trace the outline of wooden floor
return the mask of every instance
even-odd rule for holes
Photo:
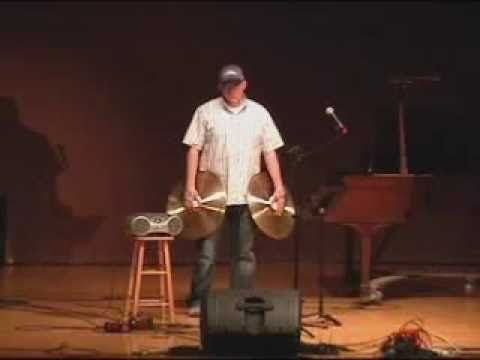
[[[199,318],[187,317],[184,301],[188,293],[191,267],[177,265],[174,269],[174,287],[177,321],[174,325],[162,324],[155,309],[149,311],[156,321],[156,330],[136,330],[126,333],[106,333],[103,327],[106,321],[121,320],[128,277],[128,266],[0,266],[0,358],[27,358],[91,357],[98,358],[158,358],[179,359],[213,358],[200,350]],[[384,292],[384,300],[376,305],[361,306],[356,296],[350,294],[341,280],[328,279],[324,283],[323,312],[341,322],[341,327],[326,323],[319,317],[320,303],[316,268],[314,264],[300,264],[298,287],[303,300],[303,321],[305,330],[302,334],[302,344],[298,358],[352,358],[381,357],[380,344],[410,320],[420,322],[431,337],[433,349],[445,355],[469,358],[480,358],[480,290],[469,295],[464,294],[464,283],[458,279],[409,280],[390,285]],[[256,287],[278,289],[293,288],[292,265],[288,263],[274,264],[259,264]],[[217,266],[215,288],[227,288],[229,271],[227,266]],[[157,290],[154,283],[146,283],[143,291],[147,296]],[[328,350],[337,350],[338,354],[328,353]]]

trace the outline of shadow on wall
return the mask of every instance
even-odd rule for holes
[[[4,200],[4,216],[7,218],[2,221],[5,225],[4,247],[3,263],[64,263],[69,261],[78,245],[89,243],[104,218],[99,216],[78,217],[72,214],[72,209],[58,201],[56,189],[58,176],[68,168],[68,163],[61,151],[55,153],[45,136],[24,126],[19,119],[19,110],[13,97],[0,97],[0,168],[2,169],[0,177],[0,194]]]

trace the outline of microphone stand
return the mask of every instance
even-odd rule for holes
[[[342,323],[330,315],[325,313],[324,310],[323,270],[323,247],[319,251],[318,286],[318,313],[304,315],[303,317],[310,317],[318,315],[317,319],[320,323],[309,323],[306,325],[318,327],[326,330],[330,325],[341,326]],[[291,190],[295,192],[296,188],[295,183],[295,175],[300,164],[307,158],[320,153],[324,151],[326,147],[334,143],[348,132],[344,129],[340,129],[341,131],[331,140],[321,145],[319,148],[308,151],[304,151],[301,147],[297,145],[290,148],[290,152],[286,153],[292,156],[292,164],[290,178],[290,184]],[[298,236],[294,236],[294,288],[298,290],[299,246]]]

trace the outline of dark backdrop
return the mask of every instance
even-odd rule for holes
[[[285,177],[294,188],[300,206],[333,175],[365,172],[370,165],[375,172],[398,172],[397,94],[390,80],[398,75],[440,75],[441,82],[414,83],[407,91],[406,119],[410,172],[435,174],[431,207],[394,234],[391,245],[382,258],[384,262],[476,263],[480,250],[476,236],[479,211],[479,147],[476,92],[479,75],[480,51],[478,44],[480,6],[470,2],[448,3],[379,2],[299,3],[213,3],[95,2],[35,3],[22,2],[0,4],[0,193],[3,199],[5,260],[11,263],[128,263],[131,245],[124,236],[124,216],[137,211],[164,211],[168,192],[183,175],[185,149],[180,142],[196,106],[216,95],[216,74],[221,65],[232,62],[242,64],[249,80],[249,95],[268,107],[285,139],[287,149],[298,144],[304,149],[324,149],[301,163],[291,179],[291,157],[281,154]],[[345,230],[330,224],[321,230],[318,219],[310,217],[300,223],[301,257],[314,260],[319,240],[327,242],[331,261],[343,261]],[[257,244],[259,261],[292,259],[292,238],[279,243],[261,237]],[[335,134],[332,119],[325,115],[325,106],[334,106],[337,114],[349,128],[349,134],[336,143],[323,147]],[[177,241],[174,246],[174,261],[187,263],[193,260],[193,243]]]

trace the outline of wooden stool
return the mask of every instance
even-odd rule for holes
[[[132,257],[129,279],[128,291],[125,304],[124,323],[128,323],[130,315],[134,318],[137,318],[138,311],[139,307],[161,307],[161,315],[162,321],[166,318],[165,313],[168,308],[169,320],[172,324],[175,322],[173,289],[172,284],[172,276],[169,246],[174,237],[170,236],[153,235],[151,236],[133,236],[134,246]],[[144,299],[140,298],[142,278],[145,275],[158,275],[160,278],[160,294],[159,298],[151,299]],[[159,265],[157,269],[149,270],[144,270],[144,264],[145,248],[147,243],[156,242],[158,253]]]

